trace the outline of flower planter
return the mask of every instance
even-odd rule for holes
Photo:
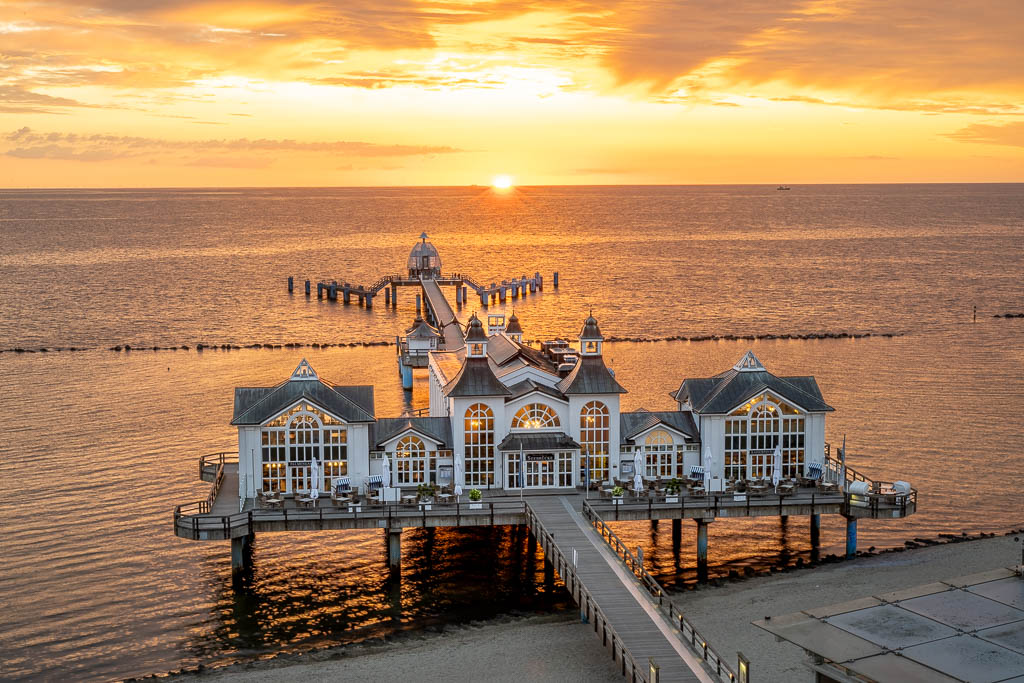
[[[479,502],[475,503],[471,502],[470,504],[469,502],[469,509],[482,509],[483,505]]]
[[[420,510],[430,511],[432,507],[432,502],[421,502],[419,505]]]
[[[679,499],[678,495],[668,495],[665,499],[666,504],[667,503],[678,503]]]
[[[613,496],[612,501],[614,505],[621,505],[623,502],[623,497],[621,496]]]

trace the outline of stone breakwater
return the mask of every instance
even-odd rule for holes
[[[605,341],[611,343],[644,343],[681,341],[694,343],[718,341],[809,340],[885,338],[905,337],[905,332],[845,332],[818,332],[812,333],[739,335],[727,334],[723,335],[647,337],[628,337],[608,336]],[[393,346],[395,342],[384,340],[304,343],[300,342],[239,344],[235,343],[209,343],[201,342],[191,345],[185,344],[172,346],[119,344],[104,349],[115,352],[148,351],[223,351],[251,349],[273,350],[307,348],[313,349]],[[18,347],[0,349],[0,353],[30,354],[38,353],[76,352],[93,350],[98,347],[79,346],[30,348]],[[538,343],[542,340],[529,340],[533,343]]]

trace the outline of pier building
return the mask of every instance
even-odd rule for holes
[[[855,555],[857,522],[863,518],[901,518],[916,512],[917,492],[907,483],[873,481],[853,469],[825,440],[825,420],[832,411],[812,376],[775,376],[749,351],[730,368],[710,378],[684,378],[673,395],[676,411],[621,411],[620,398],[626,391],[603,360],[604,337],[593,314],[584,319],[574,344],[561,338],[532,346],[523,342],[523,322],[514,315],[470,318],[458,349],[445,348],[440,331],[421,318],[408,330],[409,352],[425,359],[429,374],[429,415],[376,416],[373,387],[335,384],[323,378],[305,359],[276,386],[235,388],[233,422],[238,430],[237,448],[200,459],[199,476],[213,485],[208,498],[175,508],[174,534],[194,541],[231,540],[234,575],[240,582],[252,568],[252,542],[258,533],[381,528],[387,537],[388,562],[397,577],[401,569],[401,531],[408,527],[526,525],[545,554],[547,574],[559,573],[582,614],[630,681],[736,681],[743,659],[735,667],[702,638],[636,556],[617,537],[609,521],[671,520],[673,543],[679,544],[683,519],[697,524],[697,575],[708,578],[708,525],[737,517],[808,516],[812,548],[818,548],[822,515],[841,515],[847,530],[847,555]]]

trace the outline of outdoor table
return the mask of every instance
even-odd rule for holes
[[[449,502],[449,501],[452,496],[451,494],[443,493],[442,494],[438,494],[437,497],[438,498],[440,502],[445,503]]]
[[[283,503],[284,502],[282,498],[265,498],[264,503],[273,508],[278,508],[282,507]]]
[[[311,507],[315,501],[312,497],[306,496],[301,496],[296,499],[298,503],[305,507]]]

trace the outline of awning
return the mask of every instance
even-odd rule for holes
[[[502,452],[537,451],[553,451],[576,450],[580,449],[580,445],[563,432],[523,432],[519,433],[511,433],[503,439],[497,449]]]

